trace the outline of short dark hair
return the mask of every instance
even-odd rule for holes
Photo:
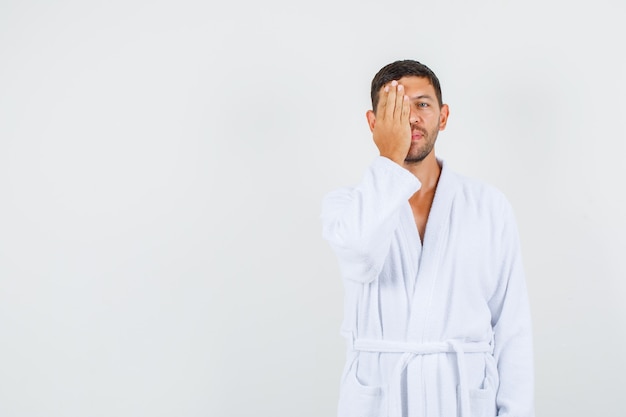
[[[431,69],[417,61],[413,60],[399,60],[384,66],[374,77],[371,84],[371,92],[372,108],[375,113],[376,111],[379,99],[379,91],[384,85],[394,80],[398,80],[403,77],[408,76],[414,76],[427,78],[435,91],[439,106],[443,105],[440,83],[437,77]]]

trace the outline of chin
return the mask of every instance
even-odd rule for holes
[[[405,159],[405,163],[412,164],[419,163],[421,162],[432,153],[432,148],[429,149],[420,151],[416,149],[416,152],[409,152],[409,153]]]

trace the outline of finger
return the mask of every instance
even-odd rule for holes
[[[380,118],[380,119],[384,119],[386,109],[388,93],[389,91],[389,87],[388,85],[383,87],[379,94],[379,98],[377,106],[376,113]]]
[[[409,123],[410,115],[410,106],[409,99],[407,95],[403,95],[402,109],[401,114],[401,121],[404,125]]]
[[[402,116],[403,104],[404,93],[404,89],[403,85],[399,84],[397,86],[396,100],[395,102],[394,115],[396,120],[400,120]]]
[[[389,88],[389,92],[387,96],[387,99],[385,113],[385,118],[389,120],[393,120],[394,115],[396,98],[397,94],[396,89],[398,84],[395,80],[391,82]]]

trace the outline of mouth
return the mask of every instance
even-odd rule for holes
[[[421,131],[417,130],[413,130],[412,132],[412,136],[411,137],[412,141],[417,141],[424,138],[424,133]]]

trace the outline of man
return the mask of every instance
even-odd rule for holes
[[[446,164],[435,156],[434,147],[438,133],[446,127],[450,109],[442,101],[439,80],[429,68],[416,61],[397,61],[382,68],[374,78],[371,85],[372,109],[365,114],[380,154],[373,162],[358,185],[333,192],[325,198],[322,211],[323,234],[337,254],[345,288],[345,314],[342,333],[348,340],[347,361],[342,378],[338,417],[491,417],[495,416],[530,417],[534,415],[533,394],[533,366],[530,316],[517,232],[512,210],[504,196],[492,187],[453,173]]]

